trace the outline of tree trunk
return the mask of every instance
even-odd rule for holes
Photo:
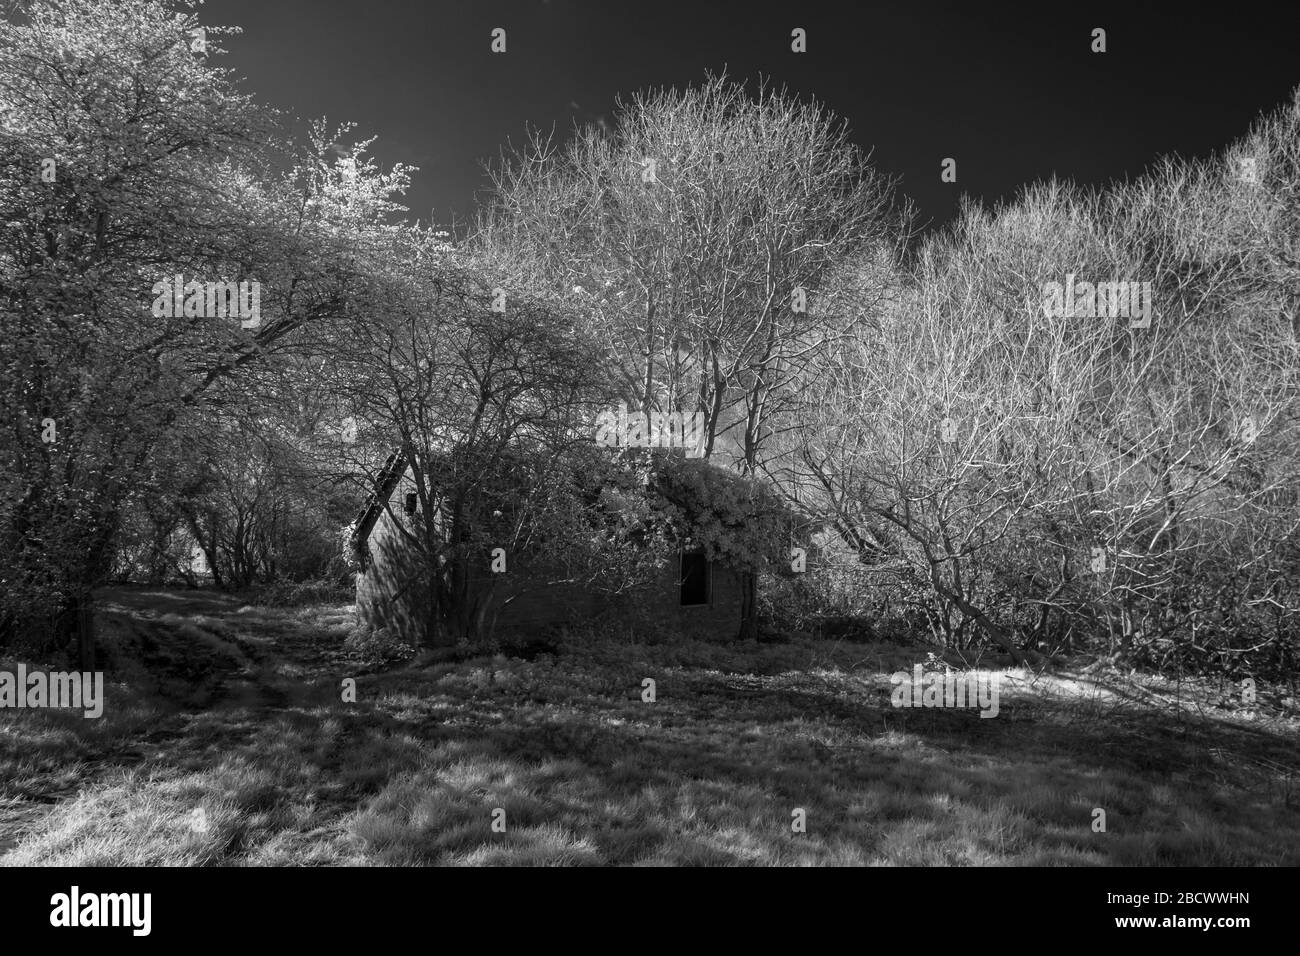
[[[68,649],[70,657],[74,647],[79,669],[83,671],[95,671],[96,654],[94,622],[94,603],[90,591],[82,591],[71,599],[69,604],[58,616],[55,622],[55,630],[60,646]]]
[[[758,614],[757,575],[750,571],[744,571],[741,576],[741,623],[737,639],[742,641],[757,640],[758,634]]]
[[[96,670],[96,643],[94,621],[94,605],[90,594],[86,593],[79,600],[77,606],[77,641],[80,669],[84,672],[92,672]]]

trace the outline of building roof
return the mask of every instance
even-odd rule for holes
[[[386,504],[407,468],[407,461],[402,449],[397,449],[389,455],[377,476],[374,487],[362,509],[353,523],[352,539],[354,547],[359,547],[365,544],[374,526],[385,510]]]

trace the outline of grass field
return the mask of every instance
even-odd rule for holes
[[[588,637],[512,652],[429,656],[383,670],[365,668],[342,646],[353,621],[350,606],[266,608],[206,592],[124,590],[106,591],[99,626],[109,668],[105,714],[98,721],[56,710],[0,710],[0,863],[8,865],[489,865],[493,864],[1034,865],[1300,865],[1299,719],[1265,687],[1255,708],[1218,706],[1215,688],[1031,673],[980,662],[1003,680],[999,715],[985,720],[972,710],[893,708],[889,675],[926,659],[925,649],[798,639],[780,643],[647,645]],[[341,699],[344,679],[356,679],[356,703]],[[642,680],[656,681],[654,702],[643,701]],[[1106,811],[1106,832],[1093,831],[1096,808]],[[795,810],[803,810],[807,832],[794,832]]]

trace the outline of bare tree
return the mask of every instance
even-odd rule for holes
[[[1135,183],[1093,195],[1048,183],[994,214],[968,207],[952,233],[931,239],[918,252],[895,305],[806,382],[811,428],[801,450],[808,486],[820,489],[820,507],[853,551],[879,566],[904,568],[928,584],[937,628],[960,642],[968,622],[1019,658],[1080,637],[1122,658],[1226,657],[1294,643],[1296,618],[1297,385],[1295,227],[1297,108],[1269,120],[1244,145],[1269,172],[1243,183],[1230,159],[1206,164],[1165,164]],[[1078,308],[1052,308],[1048,284],[1070,284],[1087,279]]]
[[[480,220],[477,242],[499,258],[510,259],[536,283],[572,297],[583,308],[630,400],[646,409],[702,411],[706,421],[705,454],[728,459],[747,475],[765,467],[765,445],[794,423],[787,416],[792,383],[835,342],[850,334],[859,316],[842,310],[831,275],[846,256],[895,247],[903,218],[891,208],[891,186],[849,141],[843,124],[821,106],[764,86],[752,97],[741,86],[718,75],[695,88],[647,92],[620,104],[613,133],[587,127],[562,148],[539,136],[494,171],[495,201]],[[748,577],[742,636],[753,637],[757,625],[756,581]]]

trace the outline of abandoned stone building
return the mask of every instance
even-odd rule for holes
[[[728,562],[707,557],[700,549],[684,546],[657,572],[616,593],[579,582],[565,581],[550,568],[513,560],[506,574],[494,574],[488,559],[470,564],[466,588],[480,596],[491,589],[492,600],[484,602],[484,628],[493,633],[536,631],[550,626],[608,621],[616,626],[629,623],[670,636],[730,640],[739,632],[743,605],[742,570]],[[356,571],[356,600],[359,621],[374,628],[385,628],[415,646],[450,642],[451,638],[434,630],[429,566],[410,541],[421,520],[419,500],[407,461],[396,452],[385,465],[349,536]],[[683,467],[721,470],[705,461],[689,461]]]

